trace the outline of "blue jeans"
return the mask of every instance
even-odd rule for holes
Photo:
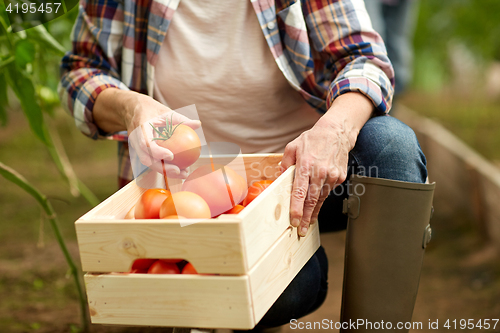
[[[347,218],[342,212],[342,200],[347,197],[347,181],[353,173],[366,176],[411,182],[424,183],[427,177],[426,160],[415,135],[412,129],[399,120],[390,116],[381,116],[370,119],[360,131],[355,148],[349,153],[348,172],[346,182],[336,188],[325,201],[320,211],[318,221],[321,232],[344,230],[347,225]],[[324,250],[321,246],[285,290],[255,328],[255,332],[262,328],[279,326],[289,323],[291,319],[297,319],[313,312],[322,304],[326,297],[327,292],[328,262]]]

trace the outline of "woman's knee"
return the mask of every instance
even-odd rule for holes
[[[414,131],[408,126],[396,118],[388,116],[372,117],[360,131],[355,147],[351,152],[357,163],[359,169],[357,173],[365,174],[366,176],[398,180],[412,182],[424,182],[427,177],[426,160]]]

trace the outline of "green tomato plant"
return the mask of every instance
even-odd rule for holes
[[[77,177],[67,157],[57,131],[50,124],[56,108],[60,105],[59,99],[56,91],[59,78],[53,73],[58,73],[56,68],[66,49],[46,29],[52,22],[41,24],[33,24],[27,29],[13,29],[9,21],[4,0],[0,4],[0,127],[8,126],[8,119],[9,97],[16,97],[29,124],[31,131],[36,139],[43,143],[63,180],[69,185],[70,193],[74,196],[82,195],[91,206],[96,206],[99,202],[98,198]],[[0,175],[17,185],[33,197],[40,205],[53,230],[57,241],[65,257],[76,286],[81,310],[81,331],[88,332],[89,328],[89,319],[86,299],[84,289],[78,269],[66,246],[58,225],[57,216],[48,198],[38,190],[16,171],[0,162]],[[67,26],[72,24],[74,13],[57,18]],[[67,29],[60,29],[61,34],[66,34],[66,42],[68,39]]]

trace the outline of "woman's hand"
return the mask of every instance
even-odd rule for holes
[[[328,112],[317,122],[313,128],[303,133],[296,139],[289,143],[286,147],[281,165],[282,172],[292,165],[296,165],[295,177],[292,189],[290,212],[291,225],[297,227],[299,236],[305,236],[310,224],[316,223],[319,212],[324,201],[333,189],[345,181],[347,173],[348,155],[354,146],[360,129],[372,115],[373,105],[369,99],[360,93],[353,92],[344,94],[336,98]]]
[[[108,88],[99,94],[94,107],[93,113],[96,124],[104,131],[111,133],[126,130],[128,131],[129,143],[134,150],[141,163],[158,172],[163,174],[164,170],[168,177],[179,178],[187,178],[187,169],[180,170],[176,165],[167,163],[173,159],[173,155],[171,151],[158,145],[153,139],[154,135],[152,125],[157,128],[166,126],[168,120],[174,125],[181,123],[195,129],[199,128],[201,124],[198,120],[192,120],[174,111],[146,95],[130,91],[126,91],[114,88]]]

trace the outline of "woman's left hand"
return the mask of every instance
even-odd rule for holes
[[[373,105],[369,99],[359,93],[352,92],[344,94],[336,98],[328,112],[309,130],[304,132],[296,139],[286,146],[281,165],[282,172],[292,165],[296,165],[295,176],[291,196],[290,217],[292,226],[297,227],[299,236],[305,236],[310,224],[316,223],[321,206],[331,191],[338,185],[342,184],[345,180],[347,175],[348,157],[350,150],[354,147],[359,130],[370,117],[373,110]]]

